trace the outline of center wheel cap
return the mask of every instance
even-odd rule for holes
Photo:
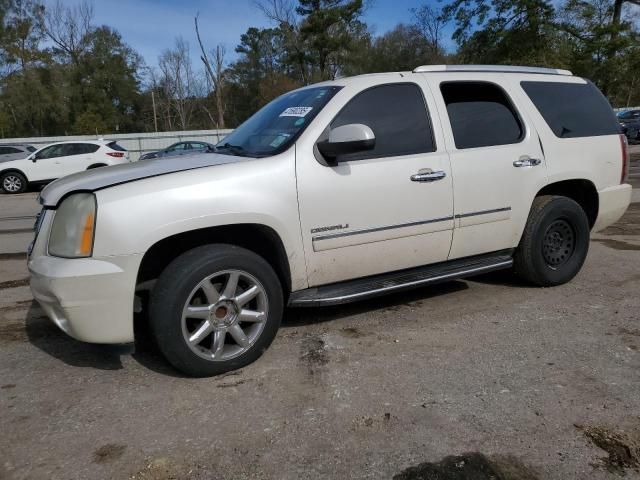
[[[233,324],[237,317],[237,310],[235,306],[232,302],[224,301],[211,307],[210,313],[210,317],[212,322],[219,327],[228,327]]]

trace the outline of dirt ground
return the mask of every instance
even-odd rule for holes
[[[1,198],[0,251],[0,479],[301,479],[314,478],[478,480],[609,479],[640,479],[640,198],[617,224],[594,236],[583,272],[570,284],[550,289],[530,288],[503,272],[340,307],[288,311],[283,326],[273,345],[259,361],[237,372],[210,379],[186,379],[168,366],[145,341],[135,348],[84,344],[68,338],[48,321],[29,295],[24,253],[11,249],[30,226],[35,194],[28,194],[20,201]],[[632,164],[632,181],[640,188],[640,160]]]

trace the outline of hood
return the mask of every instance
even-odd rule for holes
[[[208,153],[196,155],[182,156],[174,158],[166,157],[161,160],[149,160],[93,169],[69,175],[52,182],[43,189],[40,195],[40,203],[45,206],[55,207],[64,196],[74,191],[95,191],[112,186],[161,175],[235,162],[250,160],[253,158]]]

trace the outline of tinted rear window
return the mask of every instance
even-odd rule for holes
[[[115,141],[108,144],[107,143],[107,147],[111,148],[112,150],[126,152],[127,150],[123,147],[118,144]]]
[[[514,108],[502,89],[496,85],[486,82],[468,82],[451,82],[443,83],[440,88],[447,108],[456,147],[462,149],[518,143],[523,137],[524,129]]]
[[[590,82],[583,84],[552,82],[521,82],[522,87],[534,104],[555,135],[560,138],[573,138],[619,134],[620,128],[610,104],[597,88]]]

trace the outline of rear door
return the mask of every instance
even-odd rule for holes
[[[64,144],[63,155],[56,160],[59,170],[59,177],[65,176],[74,173],[85,170],[95,161],[92,154],[99,149],[99,145],[84,143],[70,143]]]
[[[519,107],[513,87],[504,75],[486,74],[427,74],[441,116],[446,144],[449,151],[453,178],[455,227],[449,259],[459,258],[511,248],[517,246],[535,195],[547,182],[546,164],[539,138],[524,110]]]
[[[367,79],[343,88],[315,119],[314,124],[296,144],[296,162],[300,216],[310,286],[319,285],[446,260],[451,242],[453,219],[452,183],[448,157],[443,142],[439,122],[431,120],[436,108],[425,85],[398,76],[399,82],[382,84]],[[336,165],[324,162],[315,146],[323,131],[343,125],[356,123],[365,124],[373,130],[377,141],[373,150],[339,157]],[[416,181],[418,173],[435,173],[433,181]]]

